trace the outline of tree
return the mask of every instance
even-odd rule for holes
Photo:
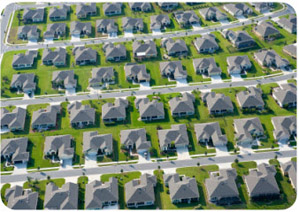
[[[158,167],[159,171],[161,168],[160,164]]]
[[[47,179],[49,182],[51,179],[51,178],[48,174]]]
[[[198,168],[200,165],[200,163],[198,161],[197,164]]]
[[[239,160],[237,158],[233,161],[237,164],[239,163]]]
[[[38,165],[37,170],[40,171],[40,166],[39,167]]]

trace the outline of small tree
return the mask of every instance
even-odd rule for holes
[[[239,160],[237,158],[233,161],[237,164],[239,163]]]
[[[51,178],[48,174],[47,179],[49,182],[51,179]]]

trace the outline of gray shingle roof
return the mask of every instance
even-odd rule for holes
[[[126,109],[128,106],[128,101],[120,98],[119,98],[115,100],[114,104],[110,103],[107,103],[102,106],[102,119],[116,119],[120,118],[125,119],[126,117]]]
[[[101,134],[99,135],[97,131],[89,131],[83,133],[83,150],[84,154],[88,154],[89,151],[94,151],[98,152],[99,149],[104,150],[108,153],[112,153],[113,149],[113,143],[112,134]]]
[[[293,83],[290,83],[286,84],[281,84],[280,87],[274,88],[272,96],[282,105],[285,105],[290,103],[297,102],[297,90],[296,85],[293,84]]]
[[[148,139],[146,137],[146,132],[144,128],[139,128],[141,129],[137,129],[123,130],[120,132],[121,144],[125,145],[126,147],[135,145],[137,151],[140,150],[148,150],[151,146],[151,142],[146,140]]]
[[[60,112],[61,107],[56,105],[54,106],[49,105],[46,109],[40,109],[36,111],[33,112],[32,119],[32,126],[38,125],[51,124],[56,124],[57,116],[58,112],[59,114]]]
[[[113,201],[118,202],[119,199],[118,194],[119,194],[118,189],[118,181],[115,177],[111,177],[108,182],[102,183],[101,181],[95,180],[90,183],[86,185],[85,194],[85,209],[94,209],[103,208],[104,203],[107,202],[111,202]]]
[[[194,113],[194,104],[195,98],[193,94],[188,93],[184,93],[183,92],[182,97],[175,97],[170,100],[169,103],[172,114],[175,113],[187,112],[191,112]]]
[[[45,62],[50,60],[54,63],[61,63],[66,64],[66,58],[67,54],[65,49],[63,48],[58,48],[53,51],[51,49],[47,48],[45,48],[43,52],[43,54],[42,61]]]
[[[184,41],[180,39],[174,40],[171,38],[167,38],[169,39],[163,39],[162,42],[162,46],[165,47],[168,53],[169,54],[179,52],[188,52],[188,49],[186,44],[185,41]]]
[[[92,78],[89,79],[89,83],[101,83],[105,81],[110,81],[114,80],[115,76],[114,70],[113,67],[101,67],[99,68],[93,68],[92,71]]]
[[[194,40],[196,46],[197,46],[198,49],[218,49],[219,47],[217,43],[214,35],[212,34],[209,34],[205,35],[201,36],[203,37],[196,38],[195,42]]]
[[[160,71],[163,76],[169,76],[174,78],[175,79],[186,79],[187,77],[187,71],[185,70],[183,70],[182,62],[180,61],[169,61],[165,62],[160,62],[159,67],[160,65]]]
[[[60,188],[59,188],[52,182],[51,182],[47,184],[45,193],[44,206],[45,209],[57,209],[55,210],[70,209],[68,210],[74,209],[72,210],[78,209],[78,185],[70,182],[65,184]]]
[[[150,100],[147,98],[143,98],[141,99],[136,99],[135,102],[136,108],[138,108],[140,115],[140,117],[149,117],[158,116],[156,117],[163,116],[164,118],[164,105],[162,102],[158,102],[157,100],[148,101]]]
[[[12,66],[19,65],[24,65],[29,64],[33,65],[35,59],[36,59],[38,52],[34,50],[29,50],[31,51],[27,51],[24,55],[23,53],[17,54],[13,56]]]
[[[7,202],[7,207],[14,210],[20,209],[21,210],[34,210],[37,208],[38,196],[38,192],[32,192],[31,189],[28,189],[24,190],[21,186],[17,185],[16,185],[11,188],[8,188],[5,192],[5,198]]]
[[[150,75],[146,70],[146,66],[144,64],[128,63],[124,65],[124,68],[126,77],[129,78],[137,78],[139,82],[141,80],[149,81],[150,79]]]
[[[36,83],[34,82],[35,74],[14,74],[12,78],[10,87],[13,88],[18,88],[20,86],[23,91],[26,90],[32,90],[34,91],[36,87]]]
[[[244,48],[245,43],[246,44],[246,48],[248,44],[253,45],[250,43],[256,43],[254,39],[245,31],[238,31],[226,30],[221,33],[227,38],[238,48]]]
[[[83,32],[85,32],[83,33],[88,35],[91,34],[92,30],[91,22],[86,22],[72,21],[70,25],[70,34],[78,34],[78,31],[80,35],[82,31]]]
[[[220,126],[218,122],[209,122],[211,123],[194,124],[194,128],[196,135],[197,141],[201,142],[201,141],[205,140],[207,141],[212,140],[214,146],[222,146],[227,144],[227,136],[222,134]]]
[[[247,139],[251,140],[255,139],[253,137],[254,134],[263,134],[264,132],[264,130],[261,123],[259,118],[257,117],[253,117],[255,118],[248,118],[238,119],[234,119],[234,125],[236,133],[235,136],[236,140],[242,142],[242,141]]]
[[[179,23],[185,25],[185,24],[189,24],[193,23],[194,24],[198,24],[200,23],[200,19],[199,18],[193,10],[188,10],[190,11],[178,11],[174,13],[174,15],[176,19],[178,22]]]
[[[52,75],[52,82],[59,83],[59,82],[63,82],[64,86],[68,85],[72,85],[72,87],[76,87],[77,83],[77,81],[74,77],[74,72],[73,70],[69,70],[67,71],[54,71]]]
[[[249,87],[246,91],[242,91],[236,94],[237,99],[241,107],[248,107],[246,108],[255,107],[264,107],[264,102],[262,96],[262,90],[259,88],[253,87]]]
[[[61,8],[53,7],[49,10],[49,16],[50,20],[51,18],[60,17],[67,17],[67,14],[70,10],[70,6],[64,4]]]
[[[283,49],[283,50],[293,57],[295,57],[296,59],[297,55],[297,46],[293,44],[289,44],[291,45],[284,46]]]
[[[233,107],[232,102],[229,97],[224,95],[224,94],[212,92],[207,92],[209,93],[202,93],[201,97],[202,95],[203,102],[207,102],[206,103],[210,112],[213,111],[220,111],[224,110],[229,111],[233,111],[234,108]]]
[[[24,129],[26,114],[26,109],[25,109],[18,107],[11,112],[10,112],[4,108],[1,109],[1,128],[6,125],[7,125],[9,129],[14,128],[19,128],[23,130]]]
[[[178,7],[178,3],[176,2],[159,2],[157,3],[162,9],[166,8],[164,9],[169,8],[174,8]]]
[[[19,26],[18,28],[17,35],[23,34],[26,35],[27,39],[29,37],[34,38],[38,38],[39,36],[39,32],[37,26],[38,25],[27,25],[23,26]]]
[[[76,13],[77,17],[78,15],[82,16],[83,14],[83,17],[88,15],[88,13],[95,13],[97,12],[96,3],[85,4],[81,3],[77,5],[76,8]]]
[[[141,18],[135,18],[127,17],[123,17],[122,20],[122,26],[124,30],[129,30],[133,28],[137,28],[142,30],[144,27],[143,19]]]
[[[23,20],[32,20],[33,22],[33,19],[40,19],[42,22],[44,18],[44,8],[32,9],[25,8],[23,14]]]
[[[289,177],[296,191],[297,191],[297,165],[295,161],[291,161],[281,164],[281,167],[283,171],[283,173]]]
[[[176,125],[171,125],[171,129],[168,129],[158,130],[158,133],[160,148],[166,147],[170,146],[173,141],[176,147],[179,146],[185,146],[189,145],[189,140],[186,125],[184,124],[178,124]]]
[[[148,11],[152,9],[151,3],[147,2],[130,2],[128,3],[131,9],[134,10]]]
[[[150,17],[150,23],[151,21],[150,27],[151,29],[155,28],[154,29],[158,28],[162,29],[160,28],[164,25],[169,25],[170,23],[170,19],[168,15],[164,14],[158,14],[160,15],[155,15]]]
[[[289,18],[287,18],[283,17],[279,19],[277,23],[278,23],[278,25],[286,29],[286,28],[290,30],[287,31],[293,32],[296,31],[297,27],[297,17],[294,15],[289,15]]]
[[[66,157],[68,158],[72,158],[74,155],[74,149],[75,148],[71,147],[71,135],[60,135],[56,136],[47,136],[45,140],[44,149],[44,155],[51,155],[52,152],[57,153],[58,157],[61,159]]]
[[[262,21],[264,22],[259,23],[254,29],[257,33],[263,37],[266,37],[280,34],[279,30],[276,29],[271,22],[267,21]]]
[[[112,32],[116,33],[118,32],[118,28],[115,22],[115,19],[100,19],[96,20],[96,28],[98,32],[100,28],[101,29],[104,28],[107,33],[112,33]]]
[[[152,56],[157,56],[157,51],[155,42],[151,40],[143,41],[145,42],[140,42],[135,40],[133,43],[133,52],[134,56],[148,56],[154,55]]]
[[[89,60],[97,60],[97,51],[90,48],[80,47],[75,47],[73,50],[73,54],[75,55],[75,59],[76,61]]]
[[[106,58],[117,57],[126,57],[127,55],[126,49],[124,45],[120,44],[115,45],[111,43],[110,43],[103,45],[103,49],[105,53]]]
[[[7,157],[5,156],[11,157],[11,161],[14,162],[22,161],[27,162],[29,161],[29,152],[27,152],[28,140],[28,138],[26,137],[19,137],[21,138],[3,139],[1,142],[1,156],[3,157]]]
[[[199,12],[205,19],[206,20],[211,20],[215,19],[218,20],[227,18],[227,15],[219,10],[217,7],[209,7],[201,9],[200,8]]]
[[[122,3],[106,3],[104,4],[103,5],[103,10],[105,14],[108,13],[109,13],[113,12],[118,14],[121,13],[122,7]]]
[[[274,64],[275,64],[275,66],[279,68],[280,67],[287,66],[289,65],[289,61],[288,60],[283,58],[277,54],[274,50],[262,50],[258,52],[256,52],[254,53],[254,57],[259,61],[263,64],[261,65],[270,66]]]
[[[233,72],[235,70],[243,70],[243,67],[251,67],[251,63],[247,55],[242,55],[238,56],[233,56],[227,57],[228,70],[229,72]]]
[[[235,15],[239,14],[241,12],[239,11],[243,11],[241,13],[243,16],[243,14],[247,14],[246,10],[247,11],[251,10],[250,11],[252,10],[244,3],[238,3],[236,4],[225,4],[225,6],[224,7],[230,12]]]
[[[81,122],[89,122],[94,123],[95,121],[95,109],[90,107],[90,105],[82,105],[82,103],[80,102],[75,102],[75,103],[68,105],[68,110],[70,114],[70,120],[71,124]]]
[[[274,127],[274,132],[273,130],[274,136],[277,140],[280,140],[280,138],[284,138],[285,137],[290,138],[291,135],[297,132],[297,120],[296,116],[279,116],[277,117],[272,117],[272,119],[271,120]]]
[[[66,31],[66,24],[64,23],[52,23],[54,24],[49,24],[47,25],[47,29],[44,33],[44,38],[54,38],[58,37],[58,33],[61,36],[65,35]]]
[[[221,68],[217,66],[217,65],[214,58],[212,57],[210,58],[199,58],[193,59],[193,65],[195,70],[207,70],[204,72],[206,72],[208,76],[215,75],[220,75],[222,72]]]

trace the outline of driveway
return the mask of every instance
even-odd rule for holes
[[[24,100],[29,99],[34,99],[34,93],[32,93],[30,97],[28,94],[29,93],[24,93],[24,95],[23,99],[26,99]]]
[[[108,36],[108,38],[118,38],[117,33],[109,33]]]
[[[226,146],[217,146],[219,147],[215,147],[217,157],[218,156],[227,156],[231,154],[229,153]]]
[[[28,39],[28,44],[26,45],[36,45],[37,44],[37,40],[35,39],[30,39],[29,41]]]
[[[97,167],[97,157],[96,155],[92,156],[90,156],[86,155],[85,158],[85,162],[84,166],[85,168],[90,167]]]
[[[243,79],[240,74],[231,74],[231,78],[232,82],[237,81],[243,81]]]
[[[78,35],[72,35],[71,37],[71,41],[80,41],[80,36]]]
[[[133,31],[124,31],[124,37],[134,37]]]
[[[142,152],[138,152],[138,163],[151,163],[150,154],[149,155],[148,153],[146,158],[144,154],[145,153],[143,150]]]
[[[144,82],[140,83],[140,89],[138,90],[150,90],[151,89],[150,84],[149,82]]]
[[[158,35],[162,34],[161,30],[159,29],[160,30],[155,29],[157,30],[152,30],[152,34],[154,35]]]
[[[222,23],[220,24],[222,25],[226,25],[230,23],[228,20],[222,20],[218,22]]]
[[[248,19],[244,16],[242,15],[241,15],[240,16],[236,16],[236,18],[240,21],[244,21]]]
[[[222,80],[221,76],[217,75],[218,76],[211,76],[211,82],[214,83],[221,83],[222,81]]]
[[[65,90],[65,94],[68,96],[72,95],[72,96],[76,95],[76,89],[74,88],[70,88],[72,89],[67,89]]]
[[[190,159],[190,157],[189,152],[187,147],[180,147],[176,148],[177,150],[178,161],[179,160]]]
[[[44,43],[49,44],[53,44],[54,42],[52,38],[45,38],[44,41]]]
[[[177,82],[176,85],[177,83],[177,87],[181,87],[188,86],[188,84],[187,79],[180,79],[175,81]]]
[[[27,163],[21,163],[19,164],[15,164],[14,167],[13,174],[26,174],[27,172]]]
[[[202,28],[200,24],[199,24],[192,24],[192,28],[195,30],[203,29]]]
[[[68,160],[63,160],[63,164],[62,162],[60,169],[72,169],[72,159],[66,159]]]

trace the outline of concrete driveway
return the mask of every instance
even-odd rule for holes
[[[151,89],[150,84],[149,82],[143,82],[141,83],[140,84],[140,90],[150,90]]]
[[[228,20],[222,20],[218,22],[222,23],[220,24],[222,25],[226,25],[230,23]]]
[[[85,162],[84,166],[85,168],[88,167],[97,167],[97,157],[96,155],[92,156],[91,156],[86,155],[85,158]]]
[[[27,163],[19,163],[21,164],[16,164],[14,165],[14,169],[13,174],[23,174],[27,173]]]
[[[117,33],[109,33],[108,36],[108,38],[118,38]]]
[[[155,29],[157,30],[152,30],[152,34],[154,35],[158,35],[162,34],[161,30],[159,29],[160,30]]]
[[[242,15],[241,15],[240,16],[236,16],[236,18],[240,21],[244,21],[248,19],[244,16]]]
[[[217,146],[219,147],[215,147],[217,157],[218,156],[226,156],[231,154],[229,153],[226,146]]]
[[[198,30],[202,28],[200,24],[192,24],[192,28],[195,30]]]
[[[243,81],[243,79],[240,74],[231,74],[231,79],[233,82],[236,81]]]
[[[133,31],[124,31],[124,37],[134,37]]]
[[[150,154],[148,153],[146,158],[144,154],[146,152],[138,152],[138,163],[151,163]]]
[[[80,36],[78,35],[72,35],[71,37],[71,41],[80,41]]]
[[[181,87],[188,86],[188,84],[187,79],[180,79],[175,81],[177,82],[176,85],[177,83],[177,87]]]
[[[221,76],[217,75],[218,76],[211,76],[211,82],[214,83],[221,83],[222,81],[222,80]]]
[[[65,94],[68,96],[72,95],[76,95],[76,89],[74,88],[70,88],[72,89],[67,89],[65,90]]]
[[[37,40],[35,39],[30,39],[29,41],[28,39],[28,44],[26,45],[36,45],[37,44]]]
[[[186,159],[190,159],[189,151],[187,147],[180,147],[176,148],[177,152],[178,160]]]
[[[66,159],[68,160],[63,160],[63,163],[62,163],[60,168],[63,169],[72,169],[72,159]]]
[[[45,38],[44,41],[44,43],[49,44],[53,44],[54,42],[52,38],[51,39],[49,38]]]

